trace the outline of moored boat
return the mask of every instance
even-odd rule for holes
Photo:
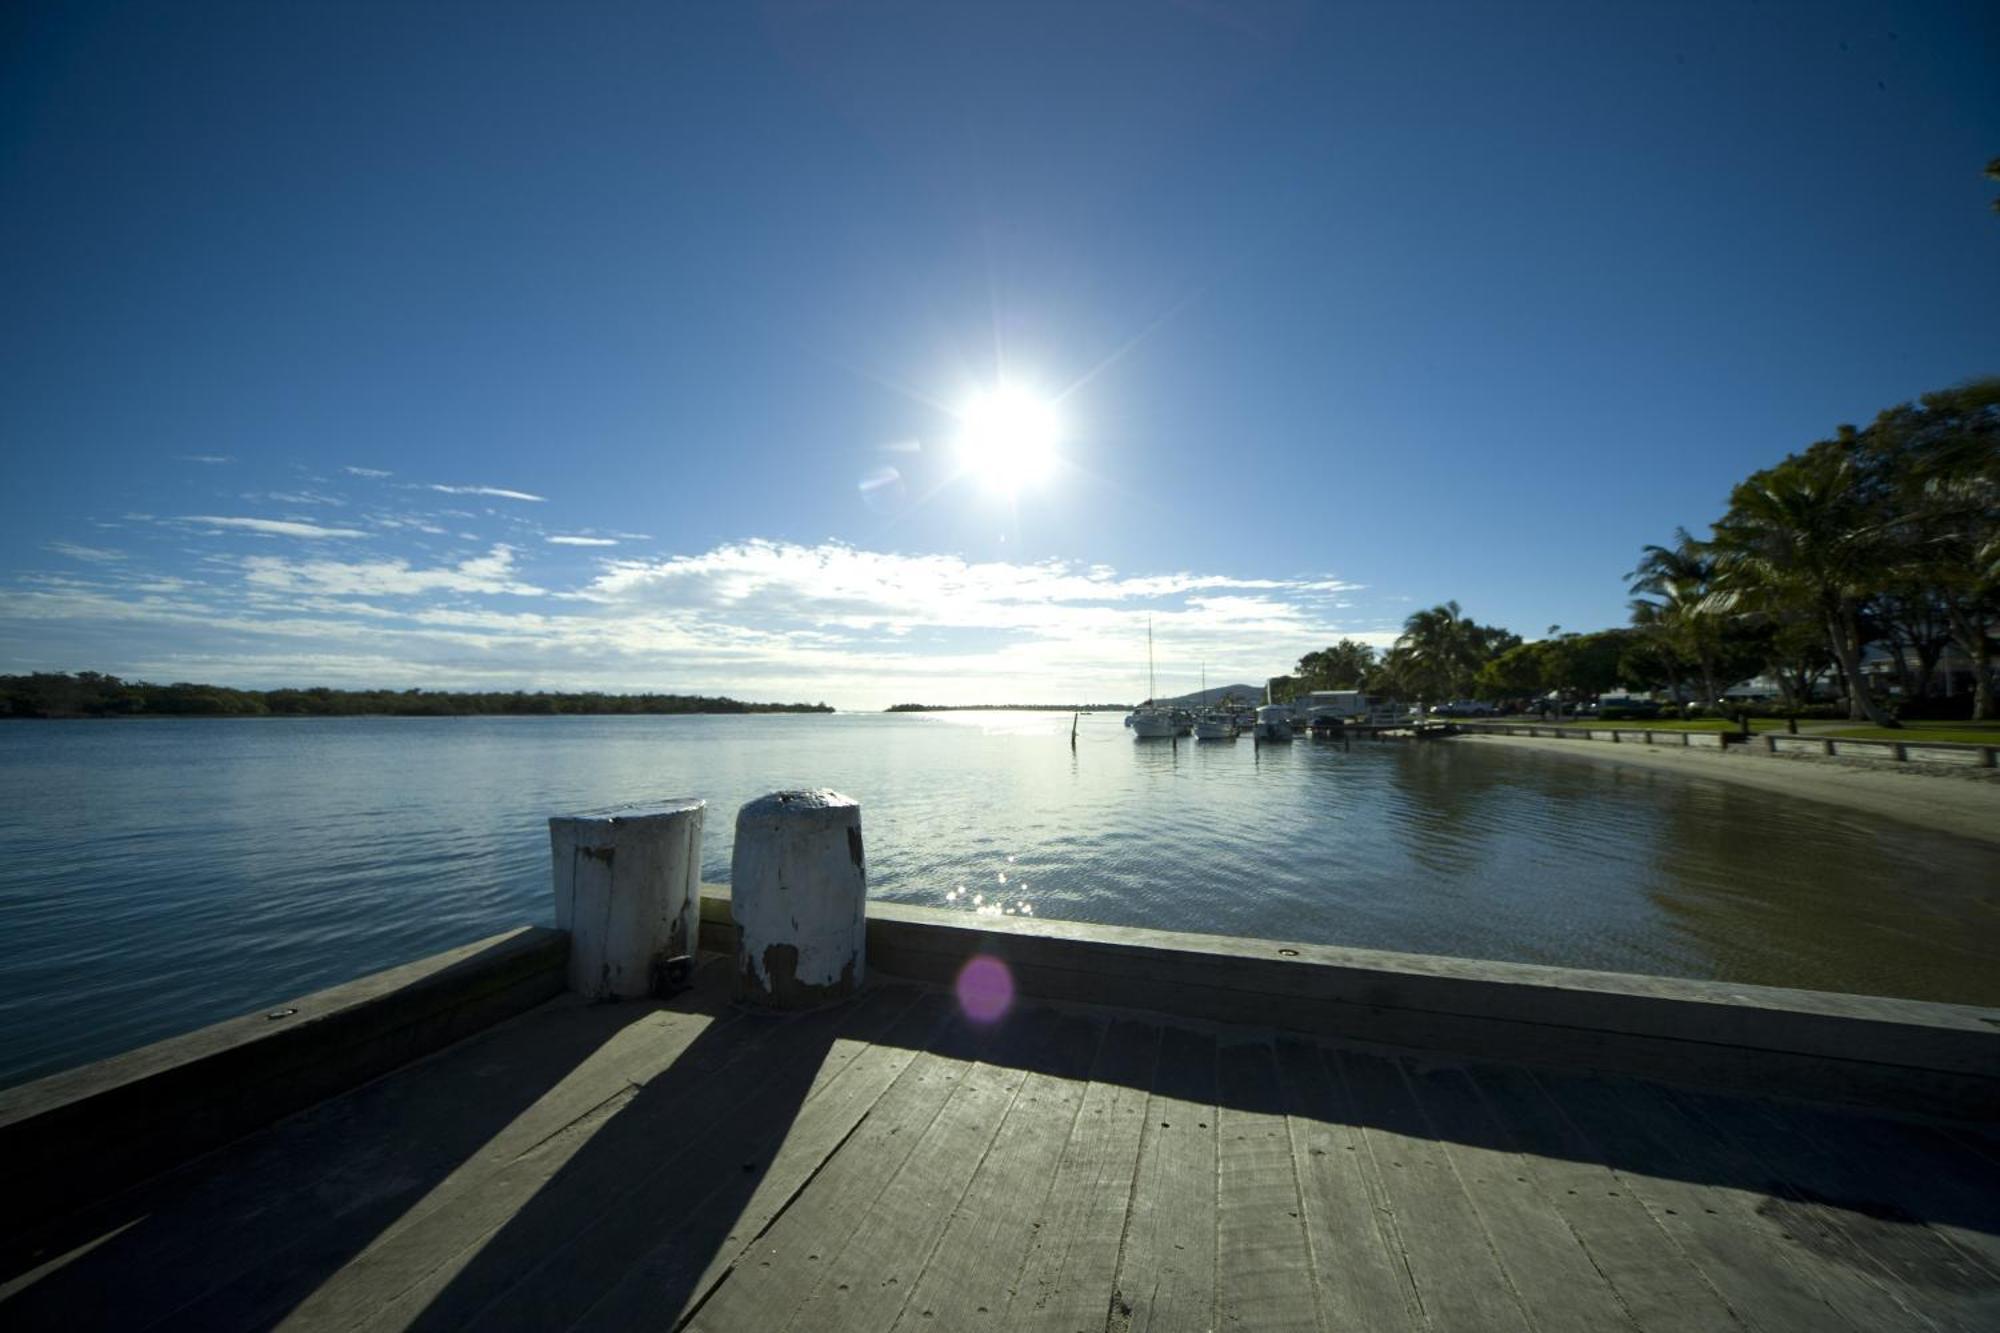
[[[1255,726],[1255,739],[1271,741],[1290,741],[1293,737],[1293,715],[1290,706],[1281,704],[1267,704],[1258,708]]]

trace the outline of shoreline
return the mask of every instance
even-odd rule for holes
[[[2000,849],[2000,781],[1974,775],[1981,770],[1933,769],[1911,764],[1887,766],[1808,755],[1771,755],[1731,745],[1720,750],[1618,745],[1587,741],[1482,734],[1454,736],[1451,742],[1507,746],[1567,755],[1581,760],[1624,765],[1724,781],[1886,818]]]

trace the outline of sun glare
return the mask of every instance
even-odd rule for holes
[[[961,415],[962,427],[958,445],[962,465],[992,490],[1008,495],[1051,474],[1056,463],[1060,428],[1054,405],[1031,393],[1015,387],[1003,387],[974,398]]]

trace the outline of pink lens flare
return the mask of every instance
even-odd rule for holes
[[[1011,1007],[1014,996],[1014,985],[1009,968],[998,959],[987,956],[975,956],[962,967],[955,981],[955,992],[962,1010],[968,1019],[978,1024],[990,1024],[1002,1018]]]

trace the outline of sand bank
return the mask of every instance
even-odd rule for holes
[[[1729,782],[1863,812],[2000,847],[2000,782],[1992,771],[1927,766],[1919,763],[1887,765],[1806,755],[1774,755],[1734,746],[1721,750],[1668,748],[1576,740],[1483,734],[1455,737],[1450,743],[1517,747],[1565,755],[1582,761],[1628,765]]]

